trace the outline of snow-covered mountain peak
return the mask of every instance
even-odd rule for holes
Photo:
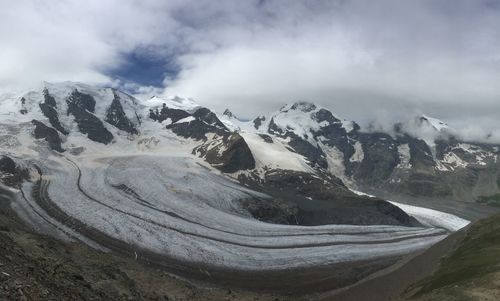
[[[353,122],[340,118],[329,110],[319,105],[308,102],[297,102],[285,105],[268,119],[271,128],[276,126],[284,131],[292,131],[302,137],[308,137],[308,132],[317,131],[322,128],[337,124],[341,127],[345,128],[346,132],[352,131],[357,125]]]
[[[422,115],[419,117],[420,123],[421,121],[422,126],[430,126],[439,132],[440,131],[444,130],[449,129],[449,126],[447,124],[440,120],[426,115]]]
[[[229,118],[236,118],[234,114],[228,109],[226,108],[223,113],[223,115],[228,117]]]
[[[184,98],[177,96],[159,97],[161,96],[154,96],[143,103],[151,108],[156,108],[161,107],[165,104],[168,108],[175,109],[183,110],[188,112],[192,112],[201,107],[200,105],[196,103],[193,99],[189,98]]]
[[[291,103],[292,104],[287,104],[281,108],[280,107],[280,112],[287,112],[291,110],[294,110],[304,112],[304,113],[311,112],[317,109],[318,106],[315,104],[310,102],[300,101],[299,102]]]
[[[394,127],[396,133],[405,133],[421,139],[421,136],[429,136],[436,137],[453,133],[455,131],[444,122],[436,118],[431,117],[427,115],[421,114],[414,117],[404,122],[397,123]]]

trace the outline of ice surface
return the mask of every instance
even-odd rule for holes
[[[19,96],[2,97],[2,120],[0,125],[1,151],[21,160],[26,160],[40,168],[43,174],[40,185],[46,188],[46,197],[64,213],[87,226],[139,249],[146,249],[164,256],[192,263],[206,263],[219,267],[229,267],[244,270],[272,270],[316,266],[400,256],[423,249],[444,238],[449,232],[462,226],[467,222],[444,213],[424,208],[396,204],[422,222],[426,227],[329,225],[312,227],[293,226],[264,223],[254,219],[241,207],[241,201],[254,198],[266,201],[269,196],[250,190],[215,171],[204,161],[190,153],[201,142],[182,138],[165,129],[165,125],[147,119],[148,106],[166,106],[192,111],[199,107],[192,100],[179,98],[152,98],[142,106],[126,94],[119,93],[126,115],[132,120],[141,121],[140,133],[132,138],[109,125],[105,125],[116,136],[112,144],[105,145],[91,141],[76,130],[63,139],[63,147],[69,151],[59,155],[47,149],[43,141],[35,141],[31,135],[33,118],[45,120],[37,108],[43,96],[40,91],[24,95],[35,108],[25,115],[19,115]],[[233,118],[224,120],[240,131],[255,158],[258,170],[278,168],[297,171],[314,172],[304,157],[289,150],[284,139],[273,137],[273,143],[266,142],[253,127],[252,122],[240,122]],[[32,193],[33,185],[24,185],[22,191],[26,197],[18,199],[14,205],[17,212],[41,231],[96,246],[92,239],[65,224],[37,205],[37,195]],[[97,89],[82,84],[65,83],[55,85],[45,84],[56,99],[61,122],[67,129],[75,129],[76,125],[66,111],[65,99],[75,87],[81,92],[93,95],[96,100],[96,115],[102,119],[114,96],[112,89]],[[306,106],[299,110],[277,113],[275,122],[280,126],[293,128],[306,139],[312,131],[324,125],[312,119]],[[343,154],[332,147],[326,152],[329,165],[336,171],[343,171]],[[349,159],[360,162],[364,156],[361,144],[355,143],[355,154]],[[347,132],[353,124],[342,122]]]

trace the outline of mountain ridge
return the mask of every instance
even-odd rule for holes
[[[351,188],[382,189],[414,196],[448,197],[462,201],[467,201],[500,193],[495,181],[478,188],[477,178],[487,171],[494,178],[500,178],[498,159],[500,146],[496,145],[466,141],[455,135],[455,131],[442,121],[422,114],[403,123],[395,123],[393,133],[380,132],[360,127],[356,122],[342,119],[328,109],[311,102],[300,101],[285,105],[275,112],[247,121],[238,120],[228,109],[223,115],[198,105],[193,99],[176,97],[153,97],[144,101],[112,88],[98,88],[79,83],[64,82],[59,84],[44,83],[42,91],[31,91],[16,99],[12,97],[6,107],[12,116],[20,116],[13,122],[37,120],[39,127],[48,126],[39,137],[50,140],[55,149],[62,150],[70,132],[81,133],[96,142],[107,144],[122,136],[137,136],[144,127],[143,122],[147,120],[156,121],[182,138],[203,141],[193,152],[204,158],[215,167],[234,165],[225,169],[227,174],[250,169],[254,172],[238,175],[257,179],[273,169],[290,169],[302,172],[326,174],[340,179]],[[288,160],[290,164],[273,164],[278,155]],[[464,189],[456,189],[465,183],[473,190],[466,194]],[[98,99],[95,103],[86,103],[85,95]],[[226,145],[229,141],[241,141],[237,147]],[[268,154],[276,154],[272,158],[264,152],[260,152],[259,148],[269,149]],[[223,164],[222,156],[226,160],[243,163]],[[57,134],[49,133],[51,128],[55,129]],[[456,173],[460,175],[459,179],[454,179]]]

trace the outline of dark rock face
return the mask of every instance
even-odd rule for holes
[[[64,152],[61,145],[62,142],[56,130],[52,128],[47,126],[41,122],[36,120],[32,120],[32,123],[35,125],[34,136],[37,139],[45,139],[48,143],[51,149],[52,149],[59,152]]]
[[[152,110],[151,108],[149,116],[154,121],[162,122],[170,118],[173,124],[174,123],[185,118],[191,116],[188,112],[178,109],[172,109],[167,107],[165,103],[163,106],[161,110],[155,109],[157,110]]]
[[[419,223],[397,207],[381,199],[358,196],[345,187],[341,180],[335,177],[319,178],[308,173],[292,171],[276,171],[267,173],[264,181],[255,181],[245,176],[240,176],[240,181],[277,199],[284,200],[285,204],[292,203],[296,206],[287,205],[286,208],[295,208],[293,218],[297,224],[308,226],[331,224],[344,224],[367,225],[381,224],[390,225],[419,226]],[[262,216],[277,216],[282,220],[289,220],[290,216],[287,210],[278,211],[279,206],[274,206],[270,209],[265,206],[261,208],[253,208],[253,212],[257,212]]]
[[[13,174],[17,171],[16,164],[10,157],[5,156],[1,156],[0,159],[0,172],[4,173]]]
[[[20,100],[21,101],[22,109],[20,111],[21,114],[24,115],[28,113],[28,111],[25,106],[26,104],[26,100],[23,96]]]
[[[218,133],[222,135],[226,133],[219,131],[221,130],[213,126],[209,125],[198,119],[187,122],[177,123],[171,124],[166,126],[167,129],[171,129],[174,133],[182,137],[187,138],[191,138],[197,140],[207,140],[206,134],[211,133]]]
[[[282,129],[275,124],[274,119],[270,120],[268,132],[273,135],[275,135],[286,139],[290,139],[288,144],[294,151],[308,159],[308,160],[312,166],[316,165],[322,168],[327,168],[328,164],[326,160],[324,152],[318,147],[313,145],[307,141],[296,135],[294,132]]]
[[[255,129],[259,129],[262,124],[266,119],[264,116],[262,116],[255,118],[253,121],[253,122]]]
[[[303,156],[307,158],[312,166],[316,165],[322,168],[328,168],[328,164],[323,151],[319,148],[314,146],[310,143],[292,133],[286,135],[291,138],[290,142],[288,143],[291,148],[298,153]]]
[[[206,108],[200,108],[194,112],[193,116],[198,119],[208,124],[209,125],[213,126],[222,130],[228,131],[228,130],[225,126],[218,118],[215,113]]]
[[[334,121],[328,125],[321,128],[313,133],[315,139],[319,140],[319,137],[322,137],[321,140],[325,145],[336,148],[344,154],[345,161],[344,164],[348,164],[348,159],[353,155],[355,151],[352,143],[348,136],[347,132],[343,127],[340,121],[336,122]]]
[[[410,162],[414,170],[424,171],[432,173],[434,170],[435,164],[431,150],[429,146],[423,140],[417,139],[410,137],[404,137],[406,138],[399,142],[404,144],[407,140],[410,150]]]
[[[299,209],[295,203],[282,200],[278,199],[265,200],[259,199],[251,199],[249,200],[243,200],[241,203],[243,208],[249,212],[252,216],[254,218],[261,221],[269,223],[289,225],[299,225],[298,219]]]
[[[307,102],[295,102],[290,108],[290,110],[300,110],[305,113],[314,111],[317,108],[315,104]],[[281,111],[287,111],[282,108]]]
[[[176,134],[185,138],[191,138],[197,140],[207,140],[206,135],[209,133],[213,133],[218,135],[224,137],[228,136],[230,132],[218,118],[215,114],[206,108],[201,108],[192,114],[193,115],[188,114],[187,117],[192,116],[194,119],[188,122],[177,123],[173,123],[166,126],[167,129],[171,129]]]
[[[359,133],[359,138],[362,144],[364,155],[364,159],[353,173],[354,177],[359,180],[373,184],[381,183],[389,178],[394,169],[400,162],[396,141],[388,134],[378,133],[364,134],[366,133]]]
[[[106,117],[105,121],[121,130],[122,130],[131,134],[138,134],[138,131],[134,123],[128,119],[123,109],[120,99],[119,95],[114,90],[114,97],[111,105],[107,110]]]
[[[273,135],[282,136],[286,135],[285,134],[285,130],[284,132],[279,126],[278,127],[274,121],[274,118],[272,118],[269,123],[269,125],[268,132]]]
[[[272,137],[266,134],[257,134],[267,143],[273,143],[273,141]]]
[[[435,170],[435,162],[430,148],[425,141],[406,135],[402,137],[399,137],[398,142],[401,144],[408,144],[410,151],[410,163],[412,167],[409,172],[410,174],[405,186],[409,194],[417,196],[444,196],[449,195],[450,192],[445,183],[437,177]]]
[[[53,108],[57,107],[57,104],[55,98],[51,95],[50,94],[47,88],[44,88],[43,92],[44,98],[44,103],[48,105],[48,106],[55,107]]]
[[[72,114],[75,118],[79,129],[83,134],[87,134],[88,138],[99,143],[108,144],[113,140],[113,136],[105,127],[99,118],[92,114],[95,109],[95,101],[92,96],[81,93],[76,90],[68,97],[66,101],[68,105],[68,114]]]
[[[233,173],[242,170],[255,169],[255,160],[245,140],[239,134],[235,133],[223,138],[223,142],[217,147],[215,147],[207,151],[205,157],[208,162],[223,172],[228,173]]]
[[[29,179],[29,171],[18,166],[17,165],[14,160],[7,156],[0,156],[0,182],[7,186],[14,187],[19,187],[24,181]]]
[[[199,146],[193,150],[193,154],[198,154],[206,159],[212,165],[222,171],[228,173],[233,173],[242,170],[255,169],[255,160],[245,140],[238,133],[233,133],[220,121],[215,113],[206,108],[199,108],[192,114],[182,110],[168,108],[165,103],[161,111],[155,110],[150,110],[150,118],[156,121],[161,122],[170,119],[171,123],[166,126],[166,128],[173,131],[176,135],[197,140],[202,140],[206,142]],[[207,134],[211,133],[215,135],[214,140],[207,142]],[[181,120],[189,117],[189,120]]]
[[[340,120],[334,117],[332,113],[329,111],[325,109],[320,109],[319,111],[314,114],[314,118],[317,122],[321,122],[326,121],[330,123],[336,123],[340,122]]]
[[[51,125],[57,130],[61,133],[65,135],[68,135],[69,133],[61,124],[59,120],[58,114],[56,110],[57,105],[55,99],[50,95],[48,90],[45,88],[43,92],[44,96],[44,102],[39,104],[39,106],[44,116],[48,118]]]
[[[233,117],[235,118],[234,114],[228,109],[224,109],[226,110],[223,112],[223,115],[230,117],[230,118]]]
[[[69,110],[73,110],[71,109],[76,107],[89,112],[94,113],[95,113],[95,105],[96,103],[94,99],[91,95],[84,94],[75,89],[68,99],[67,100],[68,106],[70,107]]]

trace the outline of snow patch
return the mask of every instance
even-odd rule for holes
[[[354,149],[355,151],[354,153],[349,160],[351,162],[362,162],[364,158],[364,154],[363,150],[362,145],[359,141],[356,141],[354,145]]]

